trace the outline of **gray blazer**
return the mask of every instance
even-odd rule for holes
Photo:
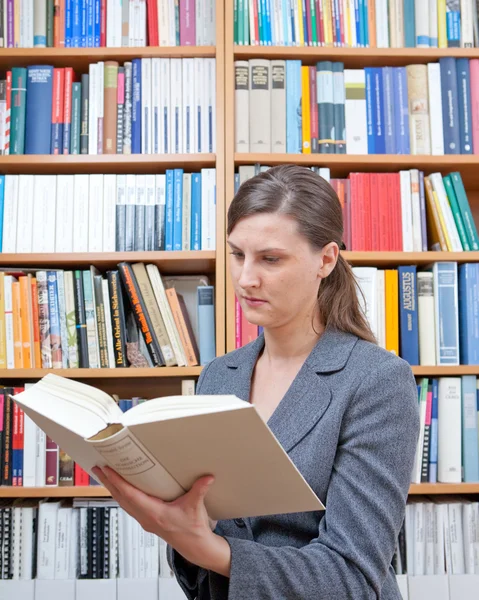
[[[231,546],[232,556],[230,579],[197,567],[169,548],[169,561],[183,590],[191,600],[347,600],[402,600],[391,564],[396,542],[403,520],[419,431],[417,386],[409,365],[403,360],[371,343],[363,341],[352,335],[332,330],[323,334],[270,419],[268,425],[317,495],[327,507],[325,511],[220,521],[214,531],[225,538]],[[208,364],[200,376],[197,394],[234,394],[245,401],[249,400],[252,372],[265,340],[261,335],[257,340]]]

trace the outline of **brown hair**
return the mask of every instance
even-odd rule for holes
[[[330,242],[336,242],[342,249],[343,224],[342,209],[337,195],[329,183],[309,169],[301,166],[287,164],[274,167],[244,182],[240,187],[229,208],[227,233],[230,234],[240,219],[259,213],[280,213],[293,217],[297,223],[299,233],[307,239],[313,249],[321,249]],[[340,253],[337,263],[331,274],[320,283],[318,294],[318,302],[320,313],[324,326],[351,333],[367,341],[377,343],[359,303],[357,291],[362,293],[351,268]]]

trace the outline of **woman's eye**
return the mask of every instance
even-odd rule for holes
[[[231,255],[236,257],[239,258],[243,258],[243,253],[236,251],[231,251],[230,253]]]
[[[277,257],[264,257],[264,260],[268,263],[277,263],[279,260],[279,258]]]

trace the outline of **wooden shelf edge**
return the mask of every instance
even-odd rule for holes
[[[366,154],[362,155],[344,154],[311,154],[289,153],[235,153],[234,160],[237,165],[259,163],[266,165],[274,165],[286,163],[291,163],[308,166],[323,166],[348,165],[353,164],[359,167],[367,166],[370,171],[381,165],[387,166],[396,171],[403,166],[414,165],[421,165],[434,167],[445,166],[459,170],[461,166],[479,165],[479,155],[444,155],[438,156],[426,155]]]
[[[345,251],[341,253],[347,261],[356,266],[373,266],[415,264],[418,265],[426,265],[436,262],[457,262],[461,263],[468,262],[479,262],[479,252],[475,251],[469,252],[434,252],[430,251],[424,252],[395,252],[373,251],[366,252],[350,251]]]
[[[461,365],[457,366],[411,366],[414,376],[434,377],[447,376],[451,376],[474,375],[479,376],[479,365]]]
[[[49,373],[53,373],[66,378],[79,379],[118,379],[141,378],[193,377],[201,375],[202,366],[198,367],[168,367],[146,368],[119,368],[111,369],[107,368],[89,369],[85,368],[71,369],[0,369],[0,380],[13,379],[38,379],[43,377]]]
[[[479,494],[479,483],[441,484],[443,483],[425,483],[421,484],[411,484],[409,492],[410,495],[424,495],[447,494]]]

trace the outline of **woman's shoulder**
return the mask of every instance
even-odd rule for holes
[[[381,374],[385,370],[394,372],[400,376],[413,377],[412,370],[409,363],[394,353],[376,344],[359,338],[351,354],[351,365],[357,370],[363,371],[365,375]]]

